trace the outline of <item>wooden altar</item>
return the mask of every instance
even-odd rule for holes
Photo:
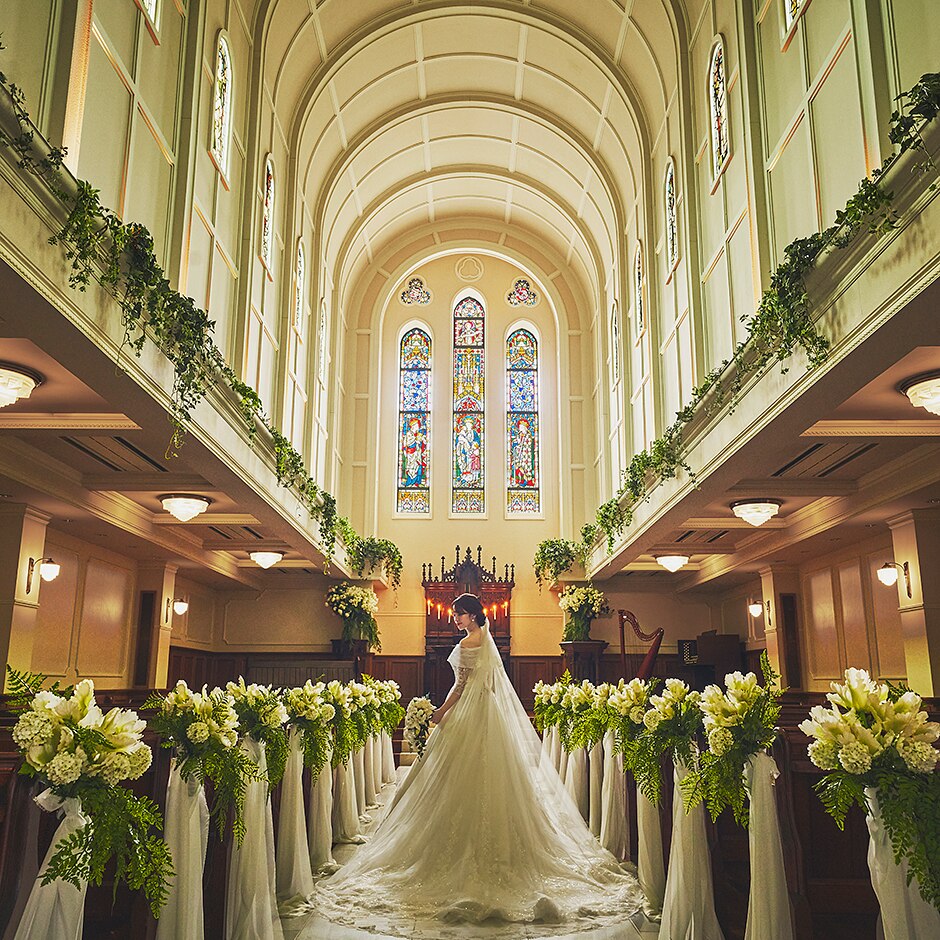
[[[482,565],[482,546],[477,547],[475,561],[468,546],[462,556],[459,544],[455,549],[455,561],[452,567],[445,570],[445,557],[441,556],[439,572],[430,563],[422,565],[422,585],[425,591],[426,622],[425,639],[425,690],[436,706],[442,703],[453,683],[453,672],[447,661],[448,656],[463,634],[452,622],[453,600],[462,593],[471,593],[479,596],[489,618],[491,632],[504,664],[508,670],[511,638],[510,626],[512,590],[514,586],[514,565],[505,565],[503,573],[498,575],[495,554],[489,570]]]

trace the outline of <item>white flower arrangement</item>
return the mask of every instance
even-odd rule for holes
[[[118,784],[140,777],[152,764],[152,750],[141,738],[147,724],[132,710],[115,707],[104,713],[97,703],[92,680],[83,680],[70,689],[42,689],[45,676],[18,672],[7,667],[12,711],[20,713],[11,735],[26,760],[21,772],[42,780],[59,799],[77,798],[89,822],[60,841],[46,869],[42,884],[48,884],[60,878],[80,888],[85,881],[101,885],[106,864],[116,859],[116,879],[142,888],[156,917],[165,902],[172,866],[167,846],[152,830],[162,831],[163,820],[155,804]]]
[[[297,728],[301,735],[305,767],[309,767],[315,781],[325,764],[329,750],[331,724],[336,712],[336,707],[326,699],[326,685],[322,682],[313,683],[309,678],[303,686],[284,690],[282,697],[290,726]]]
[[[565,750],[570,751],[587,745],[587,738],[592,736],[585,725],[593,714],[595,695],[595,685],[586,679],[579,683],[572,683],[563,692],[561,700],[561,717],[558,723],[561,742]]]
[[[539,680],[533,688],[534,698],[534,715],[536,728],[541,732],[557,725],[562,721],[565,713],[565,708],[562,703],[565,692],[571,684],[571,676],[567,670],[558,681],[551,684],[547,684]]]
[[[370,647],[381,650],[381,644],[375,615],[378,610],[378,597],[372,589],[360,587],[347,582],[342,582],[331,587],[327,593],[325,602],[328,607],[342,619],[343,623],[342,639],[346,641],[359,640],[367,640]]]
[[[431,717],[434,711],[434,706],[427,697],[417,697],[412,699],[407,707],[405,715],[404,739],[412,750],[417,754],[419,759],[423,756],[429,733]]]
[[[330,720],[330,730],[332,737],[332,765],[334,769],[347,762],[351,753],[357,745],[357,729],[352,719],[352,713],[356,706],[350,689],[338,680],[333,680],[327,683],[321,694],[324,702],[333,708],[333,715]]]
[[[559,605],[568,615],[563,640],[568,641],[579,641],[589,639],[591,621],[598,616],[610,612],[604,593],[592,585],[579,586],[569,585],[563,589],[559,597]]]
[[[636,738],[645,727],[644,716],[649,706],[649,698],[659,683],[658,679],[643,680],[635,678],[628,682],[622,679],[608,691],[606,706],[608,727],[615,731],[615,747],[618,753],[625,754]]]
[[[265,744],[265,753],[269,786],[273,789],[283,776],[289,748],[285,726],[289,716],[277,690],[254,683],[246,684],[244,678],[240,676],[237,682],[227,682],[226,689],[238,718],[240,733]]]
[[[799,728],[812,740],[807,749],[811,761],[827,773],[816,787],[825,808],[842,829],[848,811],[854,803],[867,810],[866,788],[876,788],[882,819],[893,844],[895,859],[906,858],[911,878],[916,877],[924,900],[940,908],[940,776],[934,772],[940,759],[936,743],[940,737],[940,723],[929,721],[920,696],[909,689],[873,680],[866,670],[850,668],[844,672],[844,683],[832,682],[827,697],[830,706],[814,706]]]
[[[362,675],[362,681],[374,691],[377,698],[378,730],[384,730],[387,734],[391,735],[401,722],[405,714],[405,710],[400,703],[401,695],[400,686],[393,680],[377,680],[367,675]]]

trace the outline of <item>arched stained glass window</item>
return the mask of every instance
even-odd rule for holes
[[[538,344],[535,336],[529,330],[520,328],[512,332],[508,338],[506,348],[507,388],[508,392],[507,427],[507,511],[511,514],[528,514],[541,512],[539,468],[540,456],[539,433]]]
[[[533,290],[529,281],[524,278],[519,278],[513,282],[512,288],[506,296],[507,303],[511,306],[535,306],[539,300],[539,296],[537,292]]]
[[[230,47],[224,34],[220,34],[217,46],[217,56],[214,83],[211,154],[216,165],[223,177],[227,178],[229,171],[229,158],[231,135],[231,120],[233,73]]]
[[[669,275],[673,272],[678,264],[679,256],[677,225],[675,171],[674,162],[670,159],[667,165],[664,186],[665,222],[665,233],[667,268]]]
[[[472,296],[466,296],[457,302],[453,314],[453,454],[452,479],[452,512],[456,514],[482,514],[485,510],[484,487],[484,419],[485,397],[484,393],[485,357],[484,348],[485,326],[483,305]]]
[[[399,298],[400,302],[405,305],[426,305],[430,303],[431,299],[431,295],[421,277],[413,277],[408,280],[406,288],[400,293]]]
[[[397,499],[397,512],[413,514],[429,514],[431,510],[430,499],[430,389],[431,343],[429,335],[421,328],[412,328],[403,335],[400,345],[399,380],[399,433]]]
[[[273,276],[272,265],[272,251],[274,216],[275,182],[274,168],[272,159],[269,155],[265,161],[263,185],[263,202],[260,257],[269,276]]]
[[[303,333],[306,284],[305,277],[305,255],[302,241],[298,240],[295,264],[295,286],[294,309],[294,326],[298,333]]]
[[[644,274],[642,254],[642,246],[638,244],[635,251],[634,266],[634,321],[637,335],[641,334],[645,326],[644,281]]]
[[[730,153],[730,142],[728,120],[728,109],[723,42],[719,39],[713,47],[709,70],[709,91],[711,126],[711,140],[713,176],[716,180],[721,173]]]
[[[619,381],[621,373],[620,328],[620,317],[618,303],[615,301],[612,306],[610,325],[611,363],[612,383],[615,384]]]

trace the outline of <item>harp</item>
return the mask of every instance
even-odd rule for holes
[[[623,677],[628,678],[626,651],[625,642],[625,625],[629,623],[640,642],[651,644],[642,660],[636,668],[633,677],[645,680],[649,678],[652,674],[664,634],[664,628],[657,628],[651,634],[644,633],[634,613],[628,610],[619,609],[620,651],[621,666]]]

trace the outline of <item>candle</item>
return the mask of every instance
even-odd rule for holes
[[[439,602],[436,606],[437,606],[437,619],[440,620],[441,616],[441,612],[442,606]]]
[[[447,616],[449,621],[453,617],[453,612],[452,608],[448,608],[447,611]]]
[[[429,598],[426,602],[427,606],[427,615],[429,616],[432,610],[432,602]]]

